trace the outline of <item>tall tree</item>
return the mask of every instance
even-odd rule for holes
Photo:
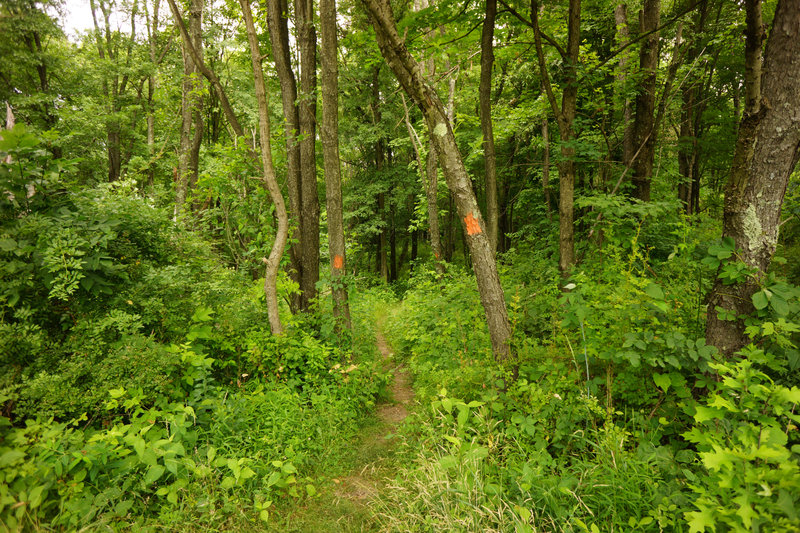
[[[762,21],[760,0],[745,0],[746,26],[745,108],[739,128],[729,179],[726,186],[722,236],[733,239],[737,250],[736,257],[755,270],[755,274],[742,283],[727,285],[718,277],[709,295],[706,337],[708,342],[727,354],[735,352],[749,342],[741,317],[754,312],[753,298],[771,262],[777,242],[781,208],[789,178],[800,157],[800,30],[800,4],[794,0],[779,0],[768,39],[762,65]],[[725,319],[732,314],[738,318],[732,320]]]
[[[377,42],[382,54],[406,93],[413,99],[422,112],[435,145],[440,164],[458,210],[471,254],[473,267],[491,339],[494,356],[498,360],[508,359],[511,355],[510,345],[511,329],[495,260],[476,199],[443,104],[436,93],[424,78],[419,64],[411,55],[397,32],[393,14],[387,0],[362,0],[376,33]]]
[[[183,44],[192,56],[195,65],[207,80],[215,91],[217,95],[223,111],[228,122],[237,138],[243,137],[247,140],[240,122],[232,106],[225,90],[219,78],[213,70],[206,65],[201,54],[193,44],[193,40],[189,34],[187,27],[174,0],[168,0],[169,5],[174,17],[182,39]],[[255,157],[255,153],[250,154]]]
[[[267,0],[269,34],[277,74],[280,85],[284,124],[285,139],[287,154],[287,184],[290,213],[296,227],[299,239],[304,235],[303,228],[301,164],[300,147],[298,142],[299,122],[299,112],[297,104],[297,84],[295,75],[292,69],[289,42],[288,17],[288,5],[286,0]],[[290,277],[300,286],[303,271],[302,248],[299,243],[290,247]],[[300,293],[292,296],[291,306],[296,312],[300,307]]]
[[[242,10],[247,32],[255,85],[255,92],[259,114],[259,141],[264,181],[276,210],[278,225],[274,242],[269,257],[264,260],[266,267],[265,283],[264,287],[271,332],[276,335],[281,334],[283,330],[279,314],[277,291],[277,277],[288,234],[288,217],[283,197],[277,179],[272,158],[270,136],[269,109],[265,83],[261,64],[262,57],[250,7],[249,0],[239,0]]]
[[[567,26],[568,32],[566,51],[559,47],[559,52],[566,65],[566,76],[559,106],[548,72],[542,42],[542,33],[539,23],[539,0],[531,0],[531,15],[534,33],[534,38],[540,74],[551,109],[557,120],[561,143],[561,158],[557,165],[559,172],[559,270],[563,276],[568,276],[575,261],[574,242],[574,221],[575,149],[572,141],[574,137],[573,126],[577,110],[577,99],[578,93],[577,70],[579,58],[580,38],[581,0],[570,0]]]
[[[618,103],[622,106],[622,121],[623,129],[622,152],[622,162],[626,167],[630,166],[634,152],[633,141],[633,117],[631,101],[629,94],[628,86],[630,63],[630,48],[622,50],[619,56],[618,71],[616,81],[616,91]],[[628,47],[630,40],[627,6],[624,2],[620,2],[615,8],[614,12],[617,34],[618,47]]]
[[[375,170],[379,175],[384,171],[385,157],[384,135],[381,129],[381,122],[382,118],[380,92],[380,64],[376,64],[373,69],[372,84],[372,97],[371,104],[372,120],[376,133],[374,148],[374,160]],[[376,194],[377,213],[379,224],[378,233],[376,237],[376,270],[384,282],[389,282],[389,272],[387,255],[388,249],[388,241],[385,202],[385,194],[383,190]]]
[[[180,148],[175,210],[176,214],[182,211],[189,192],[196,185],[199,165],[199,153],[202,141],[203,131],[203,124],[201,112],[202,100],[201,88],[202,84],[198,68],[189,49],[190,45],[201,57],[203,52],[202,29],[202,20],[204,0],[192,0],[189,9],[188,18],[188,32],[190,41],[185,42],[182,47],[182,52],[184,75],[182,87]]]
[[[133,49],[136,32],[136,23],[138,8],[138,0],[134,0],[131,7],[130,20],[130,35],[125,47],[125,64],[121,67],[114,64],[119,61],[121,37],[118,32],[112,32],[111,25],[111,19],[113,3],[105,0],[90,0],[90,5],[95,33],[95,40],[99,57],[102,63],[108,62],[113,64],[110,72],[103,73],[102,89],[106,104],[106,130],[107,134],[106,145],[108,161],[108,181],[115,181],[120,178],[122,166],[122,126],[120,114],[122,109],[123,97],[129,87]],[[103,18],[103,27],[101,28],[96,15],[99,8]]]
[[[152,186],[155,178],[155,168],[153,164],[155,155],[155,115],[156,110],[154,100],[157,80],[156,75],[156,66],[159,62],[157,41],[158,37],[160,0],[154,0],[153,4],[152,15],[148,7],[149,1],[144,1],[144,10],[148,39],[150,63],[150,71],[147,77],[146,117],[147,127],[147,142],[149,161],[147,170],[149,185]]]
[[[639,70],[642,77],[639,83],[639,89],[635,101],[635,115],[633,129],[633,147],[641,153],[631,161],[632,168],[633,196],[645,202],[650,201],[650,191],[655,153],[655,117],[656,87],[659,58],[660,39],[658,30],[660,23],[660,0],[645,0],[640,15],[640,34],[645,36],[641,46],[639,58]]]
[[[334,314],[340,327],[351,328],[347,294],[343,278],[346,272],[346,256],[340,171],[338,132],[338,76],[336,12],[336,0],[320,0],[321,62],[322,102],[323,106],[321,132],[323,147],[324,169],[326,188],[326,202],[332,290],[334,303]]]
[[[301,309],[307,310],[316,295],[316,285],[319,280],[319,249],[320,245],[319,226],[319,202],[317,188],[316,163],[316,116],[317,86],[316,63],[316,31],[314,23],[313,0],[295,0],[295,12],[300,65],[300,84],[301,96],[298,101],[299,117],[301,178],[301,211],[303,219],[300,242],[303,263],[300,287],[301,291]]]
[[[491,109],[492,68],[494,61],[493,45],[495,22],[497,10],[497,0],[486,0],[486,6],[481,38],[481,65],[479,91],[480,113],[483,142],[486,198],[486,216],[488,224],[488,231],[490,243],[493,251],[497,251],[498,227],[498,208],[496,158]]]

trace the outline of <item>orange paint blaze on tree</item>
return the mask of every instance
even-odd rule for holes
[[[473,235],[478,234],[482,232],[479,221],[470,212],[464,219],[466,226],[466,230],[468,235]]]
[[[333,263],[334,268],[338,269],[342,269],[344,265],[344,260],[343,256],[339,255],[335,255],[334,258],[334,265]]]

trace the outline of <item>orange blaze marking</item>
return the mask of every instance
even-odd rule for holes
[[[344,265],[344,260],[343,256],[339,255],[335,255],[333,264],[334,268],[338,269],[342,269]]]
[[[469,213],[464,219],[466,226],[466,230],[468,235],[473,235],[478,234],[482,232],[479,221],[474,217],[472,213]]]

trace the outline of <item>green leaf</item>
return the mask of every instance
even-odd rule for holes
[[[157,464],[157,456],[155,452],[152,448],[146,448],[140,457],[140,461],[144,464],[154,466]]]
[[[160,479],[165,471],[165,467],[161,465],[156,464],[149,468],[144,480],[145,484],[149,485]]]
[[[116,504],[114,509],[116,516],[122,517],[126,515],[128,511],[133,505],[133,500],[123,500]]]
[[[689,512],[685,513],[689,527],[689,533],[703,533],[708,528],[714,528],[716,524],[716,521],[711,509],[703,508],[699,511]]]
[[[9,252],[13,250],[17,247],[17,243],[15,240],[8,238],[0,239],[0,249],[5,252]]]
[[[223,479],[220,486],[224,489],[230,489],[236,485],[236,482],[234,478],[230,476],[227,476],[223,478]]]
[[[752,299],[753,305],[757,310],[761,310],[765,308],[769,305],[769,300],[766,293],[762,290],[753,294]]]
[[[134,436],[132,440],[132,445],[137,455],[140,459],[143,457],[145,450],[146,444],[143,438],[136,436]]]
[[[281,476],[280,474],[281,473],[276,471],[272,473],[269,477],[267,481],[267,486],[270,487],[274,485],[279,481]]]
[[[718,409],[699,405],[696,408],[696,413],[694,416],[696,423],[702,423],[714,419],[720,419],[724,417],[724,413]]]
[[[204,322],[212,320],[211,316],[215,312],[210,308],[199,306],[195,311],[191,318],[192,322]]]
[[[663,300],[665,296],[663,290],[658,284],[654,283],[650,283],[646,288],[645,286],[644,292],[651,297],[657,300]]]
[[[671,384],[671,380],[669,374],[654,374],[653,379],[655,383],[662,391],[667,392]]]
[[[28,496],[29,504],[31,508],[36,508],[41,504],[43,497],[43,491],[46,495],[45,488],[46,490],[46,485],[40,485],[33,488]]]

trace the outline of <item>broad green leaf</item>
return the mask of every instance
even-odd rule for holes
[[[696,413],[694,416],[696,423],[702,423],[714,419],[720,419],[724,417],[724,413],[718,409],[699,405],[696,408]]]
[[[663,300],[665,296],[663,290],[658,284],[654,283],[650,283],[646,288],[645,286],[644,292],[651,297],[657,300]]]
[[[707,508],[702,508],[701,511],[694,511],[685,513],[689,527],[689,533],[702,533],[706,531],[706,528],[711,528],[713,532],[716,525],[716,520],[711,510]]]
[[[757,292],[753,294],[752,299],[753,304],[756,309],[761,310],[765,308],[769,305],[769,300],[764,290]]]
[[[121,517],[125,516],[132,506],[133,504],[133,500],[122,500],[115,505],[114,511],[117,516]]]
[[[165,467],[161,465],[156,464],[149,468],[144,480],[145,484],[149,485],[160,479],[165,471]]]
[[[669,374],[653,374],[653,380],[658,388],[659,387],[662,391],[667,392],[671,384],[671,380]]]
[[[210,321],[214,312],[211,308],[200,306],[195,311],[191,318],[192,322],[203,322]]]

